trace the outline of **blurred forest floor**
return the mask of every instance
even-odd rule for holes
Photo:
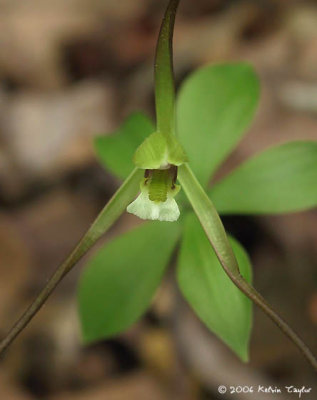
[[[160,21],[167,1],[143,0],[27,0],[0,0],[0,337],[4,334],[85,231],[118,185],[117,181],[96,162],[91,141],[95,135],[114,131],[129,112],[142,109],[153,116],[153,57]],[[155,298],[152,308],[142,320],[121,336],[92,346],[82,347],[76,308],[76,284],[82,263],[64,281],[31,324],[12,346],[0,363],[0,400],[119,400],[128,398],[142,400],[172,400],[228,399],[234,397],[216,394],[218,385],[290,385],[312,387],[316,393],[313,372],[296,349],[257,308],[251,346],[251,363],[243,365],[211,334],[196,319],[177,291],[171,271]],[[182,0],[175,35],[175,70],[178,84],[194,69],[206,63],[223,61],[242,60],[252,63],[260,76],[262,89],[260,108],[248,135],[219,172],[220,176],[249,156],[271,145],[298,139],[317,139],[317,5],[315,1],[269,0],[246,1],[230,0]],[[226,226],[244,245],[251,254],[255,272],[255,286],[282,314],[316,352],[317,298],[317,210],[285,216],[224,218]],[[106,236],[106,240],[136,224],[134,217],[125,214]],[[237,394],[236,399],[271,399],[275,395]],[[283,400],[295,396],[279,395]]]

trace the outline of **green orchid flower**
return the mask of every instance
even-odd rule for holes
[[[292,142],[267,150],[244,163],[221,181],[209,188],[209,183],[216,170],[239,142],[253,118],[259,97],[259,82],[251,66],[242,63],[211,65],[197,70],[185,80],[175,101],[172,58],[172,40],[175,16],[179,0],[170,0],[162,24],[156,52],[155,73],[156,126],[142,113],[132,114],[114,135],[98,137],[95,142],[96,153],[103,164],[120,179],[124,181],[71,254],[56,271],[43,290],[0,344],[0,351],[4,350],[30,321],[57,285],[76,263],[109,228],[126,209],[143,219],[158,220],[145,223],[106,244],[98,250],[82,273],[79,285],[79,311],[84,342],[88,343],[110,337],[125,330],[141,317],[150,305],[178,243],[177,280],[182,293],[199,318],[245,362],[248,358],[248,346],[252,323],[252,301],[259,306],[298,347],[317,371],[317,361],[305,344],[252,286],[250,259],[236,239],[227,236],[218,213],[225,214],[243,213],[256,214],[289,212],[311,208],[317,206],[317,142]],[[179,201],[180,211],[175,198],[181,187],[185,195]],[[190,204],[194,212],[189,211]]]

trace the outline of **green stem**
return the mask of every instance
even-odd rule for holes
[[[184,164],[178,168],[178,178],[203,228],[225,272],[236,286],[248,297],[264,311],[273,321],[293,342],[300,350],[317,372],[317,360],[307,346],[302,340],[276,312],[272,308],[267,302],[240,274],[239,267],[227,237],[225,230],[218,214],[211,201],[199,183],[188,165]]]
[[[133,200],[139,189],[139,183],[143,174],[143,170],[135,169],[120,187],[100,213],[90,228],[80,241],[76,247],[66,260],[59,266],[40,293],[29,307],[11,329],[6,336],[0,343],[0,354],[10,345],[20,332],[24,329],[39,310],[59,283],[65,276],[96,242],[111,226],[120,216],[125,210],[128,204]]]
[[[172,47],[173,33],[176,13],[179,2],[179,0],[170,0],[162,22],[157,45],[155,63],[155,94],[156,106],[157,130],[167,136],[174,134],[175,92],[173,70],[173,58]]]

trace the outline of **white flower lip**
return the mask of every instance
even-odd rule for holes
[[[173,194],[169,193],[165,202],[156,202],[149,199],[148,191],[143,189],[138,197],[127,207],[127,211],[137,216],[142,219],[153,220],[166,221],[171,222],[175,221],[179,218],[180,212],[177,204],[173,197]]]

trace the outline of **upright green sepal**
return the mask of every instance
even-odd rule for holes
[[[170,0],[162,22],[156,50],[155,65],[155,96],[157,125],[157,130],[165,135],[173,135],[175,128],[175,94],[173,70],[173,60],[172,47],[173,33],[176,13],[179,2],[179,0]]]

